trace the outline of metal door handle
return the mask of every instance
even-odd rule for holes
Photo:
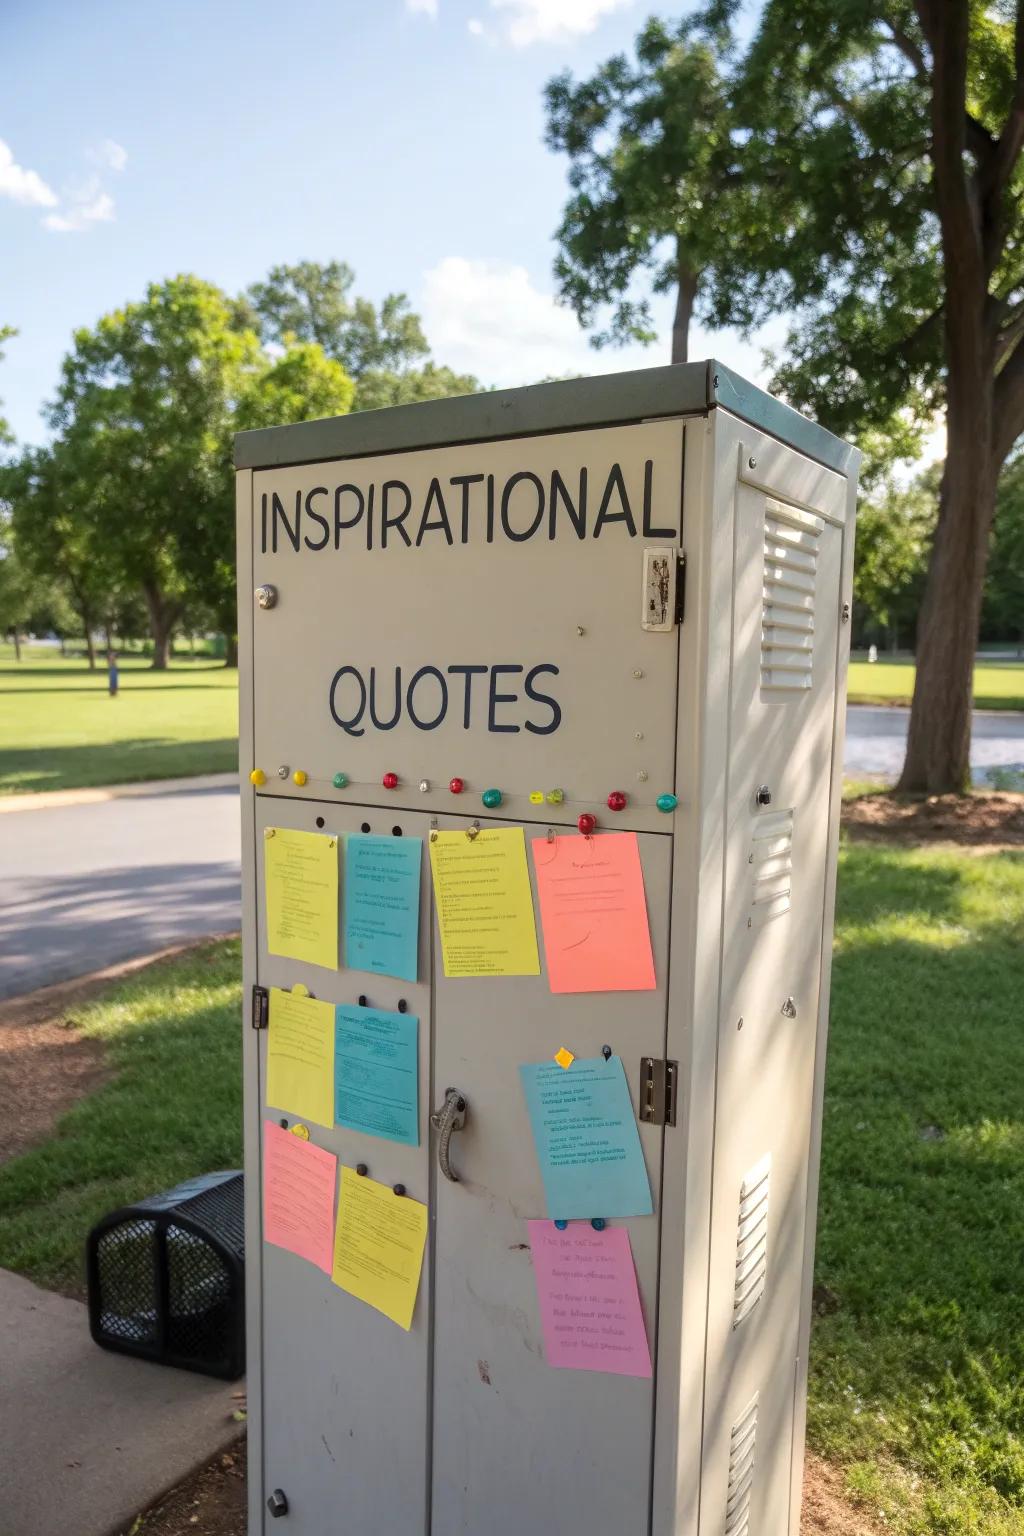
[[[458,1089],[449,1087],[446,1091],[443,1105],[431,1115],[431,1124],[439,1133],[437,1153],[439,1167],[445,1178],[452,1182],[459,1182],[459,1175],[451,1168],[450,1155],[450,1143],[453,1132],[464,1129],[468,1102]]]

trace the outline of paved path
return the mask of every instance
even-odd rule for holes
[[[844,772],[851,778],[879,776],[894,780],[902,767],[910,709],[899,707],[852,706],[848,709]],[[971,757],[972,771],[976,785],[985,783],[992,768],[1015,768],[1024,775],[1024,713],[1005,711],[976,711],[973,718]]]
[[[169,790],[164,786],[96,803],[41,805],[0,814],[0,998],[12,996],[212,932],[237,930],[240,923],[239,827],[237,789],[232,781]]]
[[[212,1456],[240,1433],[232,1415],[240,1403],[231,1395],[244,1387],[102,1351],[91,1341],[85,1305],[39,1289],[21,1277],[0,1268],[0,1357],[2,1361],[0,1485],[0,1531],[5,1536],[108,1536],[112,1530],[127,1528],[141,1508]]]

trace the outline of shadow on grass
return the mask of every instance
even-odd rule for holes
[[[44,791],[69,787],[88,787],[208,773],[238,771],[238,745],[236,737],[184,742],[164,736],[133,738],[112,743],[0,750],[0,794]]]
[[[1019,1299],[1024,1226],[1024,947],[1024,853],[973,858],[848,847],[843,856],[826,1094],[816,1276],[830,1313],[816,1321],[812,1354],[811,1427],[818,1447],[846,1458],[892,1454],[949,1487],[993,1491],[1016,1506],[1024,1504],[1024,1318]],[[902,919],[899,937],[880,939],[873,925],[893,913]],[[963,938],[948,944],[942,925],[953,926]]]

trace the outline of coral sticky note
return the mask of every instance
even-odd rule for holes
[[[656,982],[641,862],[636,833],[606,833],[589,837],[558,835],[552,841],[536,837],[532,843],[548,980],[553,993],[654,990]]]
[[[263,1201],[264,1241],[295,1253],[328,1273],[332,1266],[332,1244],[337,1157],[278,1126],[264,1121]]]

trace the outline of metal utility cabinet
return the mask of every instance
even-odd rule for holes
[[[241,710],[250,1532],[359,1536],[796,1536],[799,1522],[812,1267],[836,865],[858,452],[714,361],[473,396],[242,434],[236,445]],[[407,1008],[420,1019],[420,1146],[373,1141],[348,1129],[311,1127],[312,1141],[428,1205],[430,1233],[410,1332],[331,1285],[330,1276],[262,1240],[260,1125],[280,1112],[265,1100],[266,1033],[250,1013],[260,989],[299,982],[319,999]],[[525,1220],[546,1213],[517,1067],[568,1049],[595,1058],[607,1043],[623,1061],[653,1195],[654,1215],[628,1219],[654,1379],[551,1368],[544,1356]],[[638,838],[656,973],[655,990],[554,995],[540,976],[445,978],[426,850],[431,830],[523,826],[530,837],[571,833],[582,813]],[[356,836],[369,831],[424,839],[417,982],[302,965],[267,951],[263,835],[269,826]],[[460,1182],[442,1177],[430,1117],[454,1084],[469,1108],[450,1149]]]

